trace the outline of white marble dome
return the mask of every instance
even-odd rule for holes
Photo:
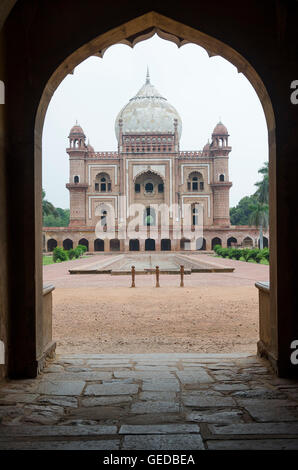
[[[121,110],[118,114],[115,123],[115,132],[118,141],[119,139],[119,119],[122,119],[122,130],[123,134],[142,133],[165,133],[174,134],[174,119],[178,120],[178,135],[180,140],[182,129],[182,124],[181,119],[177,111],[157,90],[150,82],[149,73],[147,72],[146,82],[139,91]]]

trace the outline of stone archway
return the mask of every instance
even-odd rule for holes
[[[88,252],[89,250],[89,243],[87,239],[85,238],[83,238],[79,240],[78,245],[81,245],[86,247]]]
[[[73,249],[73,241],[71,239],[67,238],[68,239],[64,239],[63,242],[63,247],[66,251],[67,250]]]
[[[171,251],[171,240],[169,239],[162,239],[161,242],[161,250],[164,251]]]
[[[19,327],[10,342],[10,351],[17,350],[24,334],[27,339],[27,349],[25,355],[15,354],[11,363],[10,375],[34,375],[36,368],[36,341],[35,330],[39,336],[42,330],[42,320],[38,316],[42,302],[41,247],[41,214],[38,208],[41,197],[41,139],[44,116],[52,95],[61,81],[76,65],[92,54],[102,56],[106,48],[117,42],[133,45],[157,32],[163,38],[172,40],[179,46],[191,42],[204,47],[210,55],[220,55],[228,60],[244,73],[255,89],[263,106],[268,129],[270,161],[269,170],[271,183],[270,188],[270,240],[271,244],[270,285],[274,295],[270,295],[270,339],[263,338],[259,347],[260,352],[268,356],[277,370],[287,373],[293,370],[289,357],[289,347],[294,331],[298,330],[297,320],[293,316],[297,294],[288,277],[294,275],[296,263],[288,248],[282,242],[290,231],[285,208],[295,213],[295,197],[289,197],[295,182],[288,168],[298,143],[292,137],[294,125],[283,126],[289,115],[294,116],[290,104],[284,105],[284,95],[276,85],[275,68],[270,64],[266,65],[268,43],[258,50],[251,49],[248,40],[242,36],[242,31],[235,33],[227,25],[231,20],[225,12],[213,10],[215,17],[220,18],[218,30],[214,32],[214,16],[208,15],[199,20],[190,9],[176,12],[180,23],[153,11],[137,17],[144,10],[141,1],[140,10],[131,12],[123,11],[124,24],[117,23],[117,18],[106,17],[104,12],[96,29],[92,21],[95,12],[83,6],[86,13],[84,26],[78,35],[67,32],[67,38],[73,37],[72,41],[61,40],[58,34],[53,40],[55,44],[39,77],[35,66],[43,56],[38,49],[46,49],[43,38],[48,37],[46,28],[35,51],[32,74],[34,86],[26,93],[25,81],[20,86],[13,72],[16,67],[25,71],[24,58],[18,56],[17,51],[23,39],[23,30],[10,32],[9,25],[6,32],[10,44],[15,44],[10,52],[11,57],[18,57],[18,61],[8,60],[8,75],[11,79],[10,84],[9,120],[8,135],[18,135],[20,121],[23,125],[19,140],[11,144],[9,152],[13,157],[13,167],[18,167],[21,174],[30,175],[25,184],[8,192],[10,208],[15,209],[21,205],[21,209],[26,208],[27,224],[21,229],[10,217],[10,246],[16,245],[17,238],[23,240],[30,254],[26,257],[27,281],[18,300],[13,300],[9,306]],[[16,90],[29,97],[23,114],[13,117],[13,110],[18,107]],[[282,85],[286,90],[294,74],[289,64],[284,69]],[[279,142],[275,140],[275,121],[271,99],[276,109],[280,109],[278,120]],[[11,285],[9,292],[12,300],[14,285],[21,285],[24,273],[20,271]],[[40,35],[34,36],[35,30],[32,26],[27,45],[37,44]],[[40,337],[37,357],[41,356],[46,347]],[[168,15],[175,16],[175,6],[163,8]],[[245,21],[235,8],[232,20]],[[22,318],[24,304],[30,314],[30,320]],[[270,97],[255,67],[259,71],[270,90]],[[281,158],[282,142],[289,142]],[[13,170],[9,166],[8,176],[13,182]],[[276,178],[277,167],[282,177],[279,182]],[[198,30],[202,20],[204,25],[204,33]],[[14,8],[13,15],[20,15],[20,9]],[[33,159],[33,132],[36,136]],[[282,60],[281,52],[275,50],[275,54]],[[214,33],[218,35],[225,43],[214,38]],[[254,5],[255,11],[256,19],[259,13]],[[276,161],[276,148],[280,157]],[[284,321],[277,321],[282,314]],[[255,65],[254,69],[245,57]],[[31,253],[36,253],[31,261]],[[23,142],[28,143],[25,150]],[[36,115],[34,130],[33,119]],[[65,7],[61,1],[61,10]],[[296,126],[295,116],[292,120]]]
[[[155,240],[150,238],[149,238],[145,240],[145,251],[155,251]]]
[[[129,241],[129,251],[139,251],[140,249],[140,244],[138,239],[132,239],[130,240]]]
[[[212,251],[216,245],[220,245],[220,246],[222,245],[222,241],[221,238],[217,237],[214,237],[211,242],[211,245]]]
[[[57,240],[52,238],[47,241],[47,250],[48,252],[52,252],[57,246]]]
[[[94,251],[104,251],[104,240],[102,239],[98,239],[94,240]]]

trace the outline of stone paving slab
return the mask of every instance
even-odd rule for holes
[[[221,435],[266,435],[270,434],[275,435],[287,435],[292,434],[298,436],[298,423],[246,423],[242,424],[240,423],[238,424],[232,424],[224,426],[213,425],[209,426],[209,428],[212,434]]]
[[[42,382],[37,383],[36,385],[32,387],[31,392],[35,393],[47,395],[55,395],[72,396],[76,396],[80,395],[83,390],[85,386],[85,381],[52,381],[50,376],[49,379]]]
[[[188,450],[208,448],[238,449],[297,449],[298,431],[298,381],[276,379],[264,361],[249,355],[224,355],[176,353],[172,354],[90,355],[61,356],[49,362],[49,366],[36,380],[10,381],[0,384],[0,449],[102,449],[106,450],[127,449],[159,449]]]
[[[33,441],[5,442],[0,442],[0,450],[119,450],[120,446],[120,441],[115,439],[116,440],[101,440],[89,440],[85,441],[81,440],[73,441],[39,441],[31,442]]]
[[[169,424],[149,425],[122,425],[119,431],[119,434],[134,434],[138,435],[149,434],[176,434],[195,433],[199,433],[200,429],[198,425],[190,424],[182,424],[177,423],[173,424]]]
[[[122,449],[127,450],[204,450],[203,442],[201,436],[197,434],[194,435],[190,434],[178,434],[174,435],[158,435],[154,436],[150,435],[137,435],[139,436],[125,435]]]
[[[265,439],[253,440],[229,440],[211,441],[207,441],[208,449],[213,450],[298,450],[298,439]]]
[[[111,383],[107,384],[98,384],[88,385],[84,393],[86,395],[94,395],[98,396],[109,395],[117,395],[128,394],[126,395],[134,394],[138,392],[138,385],[134,384]]]
[[[41,436],[87,436],[108,435],[117,434],[117,427],[115,426],[104,425],[88,426],[46,426],[48,425],[40,426],[32,426],[28,425],[22,426],[6,426],[0,425],[0,440],[4,440],[10,437],[23,437],[28,436],[32,437]]]

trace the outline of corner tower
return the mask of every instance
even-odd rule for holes
[[[213,172],[212,179],[213,181],[211,185],[213,192],[213,221],[214,225],[223,226],[230,226],[229,203],[229,191],[232,184],[229,180],[229,155],[231,148],[228,143],[229,134],[227,129],[220,120],[213,131],[211,143],[209,147],[210,155],[213,161]]]
[[[69,176],[69,182],[66,186],[70,193],[70,226],[80,226],[85,225],[86,219],[85,198],[88,187],[85,175],[85,165],[86,155],[88,151],[88,148],[85,142],[86,137],[80,125],[76,122],[70,131],[69,137],[69,146],[66,150],[69,156],[69,167],[70,171]]]

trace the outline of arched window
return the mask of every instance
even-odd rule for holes
[[[57,246],[57,240],[53,239],[49,239],[47,242],[47,250],[48,252],[52,252]]]
[[[204,183],[202,174],[198,172],[191,172],[188,178],[187,185],[187,189],[190,191],[198,191],[199,189],[202,190],[204,189]]]
[[[146,193],[153,193],[154,186],[153,183],[149,182],[145,184],[145,189]]]
[[[225,178],[224,174],[221,174],[219,177],[219,181],[222,182],[224,182]]]
[[[140,193],[140,185],[141,184],[137,183],[135,185],[135,193]]]
[[[75,184],[79,183],[79,176],[74,176],[74,183],[77,183]]]
[[[110,177],[107,173],[101,173],[97,175],[95,179],[95,191],[105,192],[113,190],[112,189]]]
[[[106,182],[106,178],[104,177],[100,179],[100,190],[101,192],[105,192],[107,188]]]
[[[158,193],[163,193],[164,191],[164,185],[165,184],[161,183],[159,184],[158,185]]]
[[[65,239],[63,242],[63,246],[64,250],[69,250],[73,248],[73,241],[70,239]]]
[[[131,239],[129,242],[129,251],[139,251],[140,247],[139,240],[137,239]]]

